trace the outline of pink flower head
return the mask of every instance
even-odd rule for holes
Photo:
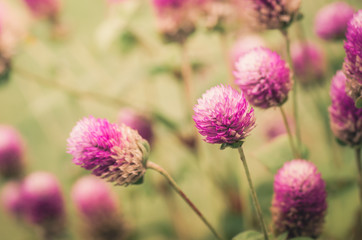
[[[118,122],[122,124],[122,123],[126,125],[135,130],[137,130],[141,137],[148,141],[149,142],[151,146],[152,145],[154,134],[153,135],[152,123],[150,119],[149,119],[145,116],[141,114],[136,112],[135,110],[128,108],[124,108],[122,109],[121,109],[118,115]]]
[[[41,18],[56,19],[59,13],[60,9],[60,1],[58,0],[24,0],[25,3],[34,16]]]
[[[210,89],[205,93],[202,96],[198,101],[194,108],[194,114],[193,118],[197,128],[201,135],[205,136],[204,142],[205,141],[209,143],[223,144],[222,147],[230,146],[232,147],[242,143],[246,137],[255,126],[255,122],[254,111],[252,107],[250,107],[243,94],[229,86],[219,85]]]
[[[17,218],[21,217],[23,213],[23,203],[21,193],[21,184],[15,181],[11,181],[6,183],[3,188],[1,194],[1,200],[3,207],[6,211],[12,215]]]
[[[1,175],[7,178],[10,177],[19,177],[23,173],[24,169],[25,162],[24,157],[24,144],[22,139],[20,135],[17,130],[10,126],[0,125],[0,175]]]
[[[292,82],[290,76],[290,71],[286,62],[276,53],[266,48],[255,48],[242,55],[236,63],[236,71],[233,72],[236,79],[235,82],[243,92],[250,103],[254,106],[262,108],[267,108],[279,106],[283,104],[287,100],[288,94],[292,87]]]
[[[315,19],[314,28],[316,34],[321,38],[325,40],[333,40],[340,39],[344,38],[347,27],[348,22],[352,17],[355,11],[351,6],[344,2],[334,2],[327,5],[318,11]]]
[[[297,159],[285,163],[283,167],[276,173],[274,180],[274,193],[271,210],[274,226],[274,230],[277,235],[288,231],[288,238],[304,236],[308,237],[317,238],[320,234],[322,230],[325,215],[327,207],[326,196],[325,183],[317,169],[313,163],[306,160]]]
[[[72,154],[74,163],[88,170],[92,170],[93,175],[99,176],[117,184],[126,186],[130,184],[135,183],[142,178],[146,170],[145,163],[148,157],[149,147],[148,143],[134,130],[123,124],[121,125],[109,123],[106,119],[97,119],[93,117],[88,117],[79,121],[70,134],[68,141],[68,153]]]
[[[305,86],[315,83],[319,83],[323,82],[326,71],[326,61],[324,53],[320,47],[310,42],[300,42],[292,45],[291,51],[291,55],[294,68],[294,72],[300,82]]]
[[[50,223],[54,223],[54,225],[61,225],[65,219],[65,215],[64,202],[59,183],[54,175],[46,172],[36,172],[27,176],[24,180],[22,184],[21,194],[24,210],[25,217],[32,223],[42,225],[49,225]]]
[[[362,109],[358,109],[355,107],[354,100],[345,92],[346,84],[347,79],[345,75],[342,71],[338,71],[332,80],[331,88],[330,92],[332,103],[329,109],[330,119],[330,123],[332,131],[337,138],[343,142],[353,147],[362,145]]]
[[[362,10],[359,10],[353,17],[350,21],[348,25],[346,36],[346,41],[344,42],[344,46],[346,53],[346,55],[343,66],[343,70],[347,77],[347,91],[350,96],[355,99],[362,97]]]

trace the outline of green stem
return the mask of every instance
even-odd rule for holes
[[[223,238],[216,231],[203,215],[200,211],[191,201],[186,195],[180,188],[174,180],[169,174],[169,173],[160,166],[155,163],[148,161],[147,164],[147,168],[152,169],[158,172],[165,177],[168,182],[171,186],[192,209],[200,218],[207,226],[218,240],[223,240]]]
[[[355,151],[355,156],[358,172],[358,180],[359,190],[360,200],[361,210],[362,208],[362,173],[361,156],[361,148],[356,148]]]
[[[284,123],[285,126],[288,134],[289,141],[293,154],[295,158],[299,158],[301,157],[295,146],[293,139],[293,138],[289,125],[285,112],[282,106],[278,107],[280,108],[281,113]]]
[[[266,226],[264,221],[260,205],[255,191],[254,188],[251,177],[246,160],[242,147],[242,146],[238,148],[238,149],[240,156],[240,158],[243,164],[246,175],[249,185],[249,186],[256,210],[260,225],[262,228],[265,240],[269,240],[269,239]]]

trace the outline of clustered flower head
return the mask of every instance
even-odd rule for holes
[[[57,19],[60,9],[60,1],[58,0],[24,0],[25,4],[26,4],[33,15],[39,18],[45,18],[53,20]]]
[[[345,89],[347,80],[345,75],[342,71],[338,71],[334,77],[333,77],[330,91],[330,95],[332,100],[332,104],[329,108],[330,120],[331,129],[336,137],[343,142],[353,147],[362,145],[362,109],[356,108],[354,101],[346,92]]]
[[[327,206],[326,197],[325,183],[314,164],[306,160],[297,159],[288,162],[276,173],[274,181],[274,193],[271,210],[274,227],[274,230],[277,235],[288,231],[288,238],[303,236],[317,238],[322,231]]]
[[[138,132],[123,124],[119,125],[110,123],[105,119],[97,119],[91,116],[80,120],[73,129],[68,140],[68,153],[72,154],[74,163],[88,170],[91,170],[94,175],[104,178],[111,182],[113,182],[117,185],[127,185],[135,183],[142,178],[146,170],[145,165],[148,157],[149,147],[148,143],[138,133]]]
[[[243,94],[229,86],[219,85],[210,89],[205,93],[202,96],[198,101],[194,108],[194,114],[193,118],[197,128],[201,135],[205,136],[204,142],[222,144],[225,146],[231,146],[241,143],[255,126],[254,110],[249,105]]]
[[[344,43],[344,47],[346,52],[346,55],[343,66],[343,70],[347,77],[347,91],[350,96],[355,99],[362,97],[362,10],[359,10],[353,17],[349,22],[346,35],[346,39]]]
[[[292,87],[291,75],[287,63],[276,53],[266,48],[255,48],[242,55],[236,63],[235,65],[236,69],[234,72],[235,82],[243,92],[250,103],[254,106],[262,108],[267,108],[279,106],[283,104],[287,100],[288,94]]]
[[[352,17],[355,11],[351,6],[344,2],[334,2],[327,5],[318,11],[315,19],[314,28],[316,34],[321,38],[325,40],[333,40],[342,39],[345,37],[345,33],[347,28],[347,24]]]
[[[294,72],[300,82],[304,86],[308,86],[312,84],[319,83],[323,83],[324,77],[326,70],[326,62],[324,53],[320,47],[310,42],[299,42],[292,45],[291,52],[291,56],[294,68]]]
[[[250,24],[255,26],[259,28],[276,29],[282,29],[290,25],[293,20],[297,17],[298,11],[302,0],[245,0],[247,9],[247,15],[249,15],[250,20]]]
[[[7,178],[14,178],[18,177],[23,173],[24,169],[25,162],[24,155],[24,144],[22,139],[20,135],[13,127],[4,125],[0,125],[0,175]]]

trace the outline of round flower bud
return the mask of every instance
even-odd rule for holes
[[[351,6],[344,2],[334,2],[325,6],[319,10],[315,18],[314,29],[316,34],[321,38],[325,40],[333,40],[342,39],[345,37],[345,33],[347,28],[347,24],[354,14],[354,10]]]
[[[92,173],[118,185],[126,185],[137,183],[143,176],[146,170],[145,165],[148,158],[149,148],[148,142],[140,136],[138,132],[123,124],[121,125],[109,123],[106,119],[97,119],[93,117],[88,117],[79,121],[73,129],[68,140],[68,153],[72,154],[74,163],[88,170],[92,170]]]
[[[332,100],[332,104],[329,108],[330,119],[330,123],[332,131],[337,138],[346,144],[353,147],[362,145],[362,109],[357,109],[355,106],[354,100],[346,93],[345,89],[347,80],[345,75],[342,71],[338,71],[334,77],[333,77],[330,91],[330,95]]]
[[[236,70],[233,72],[236,79],[235,82],[243,92],[250,103],[254,106],[266,109],[272,107],[280,106],[287,100],[288,94],[292,87],[291,75],[287,63],[276,53],[266,48],[255,48],[242,55],[236,63]]]
[[[1,199],[2,205],[4,209],[7,212],[17,218],[21,217],[23,213],[23,203],[21,193],[21,184],[15,181],[10,181],[5,184],[2,190],[1,195]]]
[[[137,130],[141,137],[148,141],[151,145],[152,145],[154,134],[153,135],[152,123],[150,119],[149,119],[145,116],[139,113],[138,113],[132,109],[128,108],[122,108],[118,115],[118,122],[122,124],[122,123],[126,125],[135,130]]]
[[[272,218],[274,226],[274,230],[277,235],[288,231],[288,238],[300,237],[302,236],[316,238],[321,234],[327,207],[326,196],[325,183],[317,169],[313,163],[306,160],[297,159],[285,163],[283,167],[279,170],[275,176],[274,183],[274,193],[271,210],[272,214]]]
[[[307,86],[315,83],[319,83],[323,82],[326,69],[326,62],[324,53],[320,47],[310,42],[300,42],[292,45],[291,52],[291,56],[294,68],[294,72],[296,76],[300,82],[303,86]]]
[[[0,175],[1,175],[7,178],[14,178],[18,177],[23,174],[25,162],[24,159],[24,145],[22,139],[20,135],[14,128],[10,126],[0,125]]]
[[[193,119],[200,134],[206,137],[204,140],[209,143],[223,144],[222,147],[231,146],[236,146],[241,143],[255,126],[255,122],[254,111],[252,107],[250,107],[243,94],[228,86],[219,85],[210,89],[205,93],[202,96],[198,101],[194,108],[194,114]]]
[[[347,91],[350,96],[354,99],[362,97],[362,35],[362,10],[359,10],[353,17],[350,21],[347,28],[346,39],[344,43],[344,47],[346,52],[346,55],[343,66],[343,70],[348,79],[347,84]]]
[[[58,0],[24,0],[25,3],[31,12],[35,17],[42,18],[46,18],[54,20],[57,19],[60,9],[60,1]]]

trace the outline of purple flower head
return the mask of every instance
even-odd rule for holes
[[[291,55],[294,68],[294,72],[298,79],[302,85],[307,86],[314,83],[319,83],[323,81],[326,70],[326,62],[324,53],[320,47],[310,42],[300,42],[292,45],[291,51]]]
[[[266,48],[255,48],[242,55],[236,63],[236,71],[233,72],[236,79],[235,82],[243,92],[250,103],[254,106],[262,108],[268,108],[282,105],[287,100],[288,94],[292,87],[292,83],[289,68],[286,62],[276,53]]]
[[[350,96],[355,99],[362,97],[362,10],[359,10],[353,17],[350,21],[347,28],[346,39],[344,43],[344,47],[346,52],[346,55],[343,66],[343,70],[346,75],[348,79],[347,84],[347,91]]]
[[[148,143],[138,133],[138,132],[123,124],[121,125],[109,123],[106,119],[97,119],[93,117],[88,117],[79,121],[70,134],[68,141],[68,153],[72,154],[74,163],[88,170],[92,170],[92,173],[118,185],[128,185],[136,182],[142,178],[146,170],[145,163],[148,157],[149,147]]]
[[[24,0],[25,3],[34,16],[41,18],[43,18],[56,19],[58,14],[59,14],[60,8],[60,1],[58,0]]]
[[[194,114],[193,118],[199,133],[205,137],[204,141],[210,143],[223,144],[222,147],[229,146],[241,143],[255,126],[255,122],[254,111],[252,107],[250,107],[243,94],[229,86],[219,85],[210,89],[205,93],[202,96],[198,101],[194,108]]]
[[[245,0],[247,9],[246,13],[249,17],[252,24],[259,28],[276,29],[282,29],[290,25],[293,20],[297,15],[300,6],[301,0]]]
[[[314,29],[316,34],[321,38],[325,40],[335,40],[344,38],[347,27],[348,22],[352,17],[355,11],[351,6],[344,2],[333,2],[320,9],[317,14],[315,18]]]
[[[137,130],[141,137],[148,141],[149,142],[151,146],[152,145],[154,134],[153,135],[152,123],[150,119],[149,119],[145,116],[141,114],[136,112],[135,110],[128,108],[124,108],[122,109],[121,109],[118,115],[118,122],[122,124],[122,123],[126,125],[135,130]]]
[[[54,175],[46,172],[36,172],[27,176],[24,180],[22,184],[21,195],[24,209],[24,213],[27,220],[34,224],[43,225],[48,225],[51,223],[62,225],[60,224],[64,222],[65,216],[64,202],[59,183]]]
[[[11,181],[5,184],[3,188],[1,194],[1,200],[3,207],[6,211],[12,215],[17,218],[21,217],[23,213],[23,203],[21,193],[21,184],[15,181]]]
[[[277,235],[288,231],[288,238],[304,236],[308,237],[317,238],[320,234],[322,230],[325,215],[327,207],[326,196],[325,183],[317,169],[313,163],[306,160],[297,159],[285,163],[283,167],[279,170],[275,176],[274,183],[274,193],[271,210],[274,226],[274,230]]]
[[[332,131],[337,138],[343,142],[353,147],[356,146],[360,146],[362,143],[362,110],[355,107],[354,100],[346,93],[345,89],[347,80],[345,75],[342,71],[338,71],[332,80],[330,95],[332,100],[332,104],[329,108],[330,119],[330,123]]]
[[[23,141],[20,135],[14,128],[10,126],[0,125],[0,175],[1,175],[7,178],[15,177],[19,177],[23,173],[25,164],[24,157],[24,146]]]

